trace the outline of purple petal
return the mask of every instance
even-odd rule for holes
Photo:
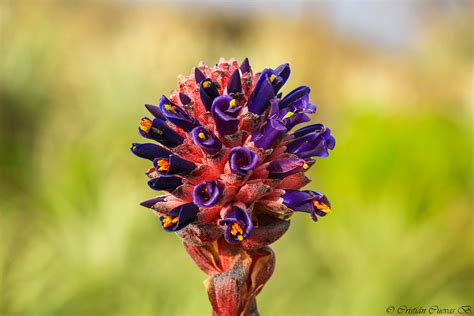
[[[168,232],[174,232],[178,231],[186,226],[195,220],[199,211],[198,207],[192,203],[188,203],[177,207],[171,210],[164,216],[160,216],[160,221],[164,230]],[[169,226],[165,227],[167,219],[172,219],[177,218],[177,222]]]
[[[258,158],[256,154],[246,148],[242,147],[233,147],[229,154],[229,165],[232,172],[241,176],[245,176],[249,175],[251,170],[255,169],[258,163]]]
[[[195,144],[199,146],[206,154],[210,155],[214,155],[218,153],[222,148],[222,144],[219,139],[215,137],[215,135],[210,132],[203,127],[202,126],[198,126],[191,131],[191,135]]]
[[[198,67],[195,67],[194,73],[195,81],[198,85],[199,84],[204,80],[206,79],[205,75],[202,73]]]
[[[305,163],[303,159],[292,158],[279,159],[281,160],[272,161],[267,167],[269,174],[269,178],[274,179],[283,179],[288,176],[296,173],[304,171],[303,167]]]
[[[149,143],[141,144],[137,143],[133,143],[130,149],[131,149],[132,153],[141,158],[147,159],[152,161],[157,158],[160,158],[167,157],[172,154],[171,153],[170,151],[158,145]]]
[[[233,244],[239,243],[244,239],[248,238],[251,234],[253,230],[253,224],[248,213],[244,210],[234,205],[231,210],[228,214],[225,219],[222,220],[218,223],[221,225],[227,225],[224,233],[224,237],[228,243]],[[238,224],[241,228],[243,232],[236,234],[232,234],[232,227],[234,223]],[[237,237],[240,235],[241,236],[241,240]]]
[[[227,87],[227,93],[230,94],[235,94],[240,93],[242,92],[242,88],[240,74],[239,69],[236,69],[232,74],[228,82]]]
[[[231,102],[237,102],[227,95],[223,95],[225,96],[220,96],[214,99],[211,110],[212,115],[216,124],[216,128],[221,135],[230,135],[235,133],[238,131],[239,121],[237,117],[240,110],[241,106],[237,105],[231,106]]]
[[[242,62],[240,66],[240,71],[241,69],[242,74],[244,74],[248,72],[251,72],[251,66],[250,66],[248,58],[246,56]]]
[[[182,184],[182,182],[181,178],[173,176],[169,176],[167,177],[164,176],[149,180],[148,183],[149,187],[154,190],[161,191],[159,190],[167,191],[171,193],[173,191]]]
[[[209,182],[205,181],[197,185],[196,185],[193,191],[193,203],[201,207],[210,207],[216,204],[221,196],[223,189],[223,185],[216,181]]]

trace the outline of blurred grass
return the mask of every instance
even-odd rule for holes
[[[143,106],[174,88],[177,74],[186,73],[201,59],[210,64],[222,57],[250,58],[254,70],[289,61],[294,71],[285,91],[304,83],[313,89],[312,99],[319,105],[317,119],[331,126],[338,142],[329,159],[320,160],[312,170],[313,183],[308,186],[326,193],[334,206],[334,212],[316,225],[304,214],[295,214],[290,231],[274,246],[278,260],[275,274],[258,298],[262,315],[384,315],[388,305],[429,306],[433,304],[448,307],[473,303],[472,165],[472,38],[468,22],[429,25],[414,50],[398,56],[383,53],[332,32],[323,22],[311,21],[310,17],[287,21],[282,28],[274,29],[271,16],[236,17],[228,14],[221,19],[199,9],[193,16],[167,8],[128,7],[99,4],[83,5],[0,5],[0,36],[2,40],[0,64],[0,137],[1,141],[0,190],[0,315],[207,315],[210,309],[202,283],[204,276],[186,255],[177,236],[163,233],[157,220],[137,203],[154,195],[147,189],[143,175],[146,164],[129,154],[129,144],[139,139],[136,133],[137,120],[145,111]]]

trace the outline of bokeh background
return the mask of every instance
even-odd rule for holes
[[[289,232],[273,246],[277,254],[277,270],[258,298],[261,315],[384,315],[388,306],[428,307],[435,304],[447,309],[473,303],[472,129],[473,107],[473,6],[467,1],[355,1],[351,2],[269,1],[140,1],[74,2],[2,1],[0,11],[0,315],[208,315],[211,311],[202,282],[205,276],[186,255],[177,236],[162,231],[158,219],[137,203],[156,195],[147,186],[143,173],[148,163],[130,155],[130,144],[139,140],[136,130],[138,119],[146,113],[144,103],[152,103],[175,87],[177,74],[188,74],[200,60],[212,65],[221,57],[249,58],[254,70],[289,62],[293,73],[283,92],[305,83],[312,88],[312,101],[319,106],[315,121],[330,126],[338,142],[335,150],[311,170],[312,183],[308,187],[328,194],[335,211],[316,224],[303,214],[294,215]]]

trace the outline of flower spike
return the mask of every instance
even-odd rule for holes
[[[316,221],[331,211],[331,204],[325,195],[313,190],[300,190],[310,181],[307,171],[314,166],[318,157],[326,157],[336,144],[330,129],[321,124],[313,124],[297,129],[298,124],[311,122],[311,115],[316,112],[316,106],[310,102],[310,87],[300,86],[285,95],[280,91],[289,78],[291,71],[288,63],[254,73],[247,58],[239,65],[235,59],[227,60],[222,58],[214,67],[201,63],[187,76],[180,76],[177,88],[168,96],[162,96],[157,105],[144,105],[154,118],[142,117],[139,126],[139,134],[160,144],[133,143],[131,149],[134,155],[152,162],[145,173],[148,178],[148,186],[154,191],[165,191],[163,195],[141,202],[142,206],[151,209],[159,218],[162,228],[168,232],[175,232],[183,241],[184,248],[196,263],[209,277],[205,283],[214,315],[258,315],[256,297],[274,271],[275,257],[270,245],[281,237],[290,226],[290,217],[297,212],[306,212]]]

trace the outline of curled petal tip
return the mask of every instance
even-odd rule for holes
[[[248,59],[246,56],[242,62],[240,66],[240,71],[241,69],[242,74],[244,74],[248,72],[251,72],[251,67]]]
[[[236,174],[244,177],[249,175],[253,169],[255,169],[258,163],[258,157],[255,153],[244,147],[235,147],[230,150],[229,156],[229,165],[232,172]]]
[[[193,191],[193,201],[197,206],[204,207],[210,207],[214,205],[218,202],[222,195],[223,189],[223,185],[217,181],[213,181],[209,182],[205,181],[197,185],[196,185]]]
[[[222,144],[220,140],[212,133],[200,125],[192,130],[191,135],[195,144],[200,147],[202,151],[209,155],[214,155],[218,153],[222,148]]]
[[[241,107],[241,106],[237,104],[236,100],[231,97],[227,95],[223,95],[215,98],[212,104],[211,111],[213,117],[216,125],[216,128],[221,135],[229,135],[233,134],[237,132],[240,121],[238,117]]]
[[[157,118],[164,119],[164,117],[161,112],[158,106],[153,105],[149,104],[145,104],[145,106],[150,113],[155,117]]]
[[[182,105],[186,105],[190,104],[192,100],[187,95],[183,93],[179,93],[179,98]]]
[[[242,92],[242,88],[240,74],[238,69],[236,69],[232,74],[228,82],[227,87],[227,93],[230,94],[235,94],[240,93]]]
[[[194,71],[194,75],[196,83],[199,84],[204,80],[206,79],[206,77],[198,67],[195,67]]]
[[[151,208],[157,203],[161,202],[165,202],[166,201],[166,197],[164,196],[160,196],[155,198],[141,202],[140,205],[147,208]]]

